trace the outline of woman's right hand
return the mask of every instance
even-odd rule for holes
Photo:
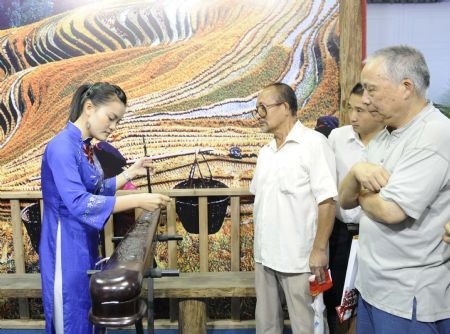
[[[169,203],[171,199],[168,196],[160,194],[154,193],[141,193],[143,194],[138,194],[139,198],[138,203],[138,207],[148,211],[154,211],[161,208],[166,207]]]

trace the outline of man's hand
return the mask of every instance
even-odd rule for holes
[[[309,264],[312,274],[316,276],[317,281],[322,285],[325,281],[325,271],[327,270],[328,266],[328,258],[326,250],[318,250],[320,249],[313,248],[310,255]]]
[[[445,231],[444,236],[443,234],[443,239],[446,243],[450,244],[450,220],[444,227]]]
[[[379,192],[387,183],[389,179],[390,175],[382,166],[370,163],[364,162],[359,162],[352,167],[351,171],[354,175],[355,179],[365,188],[373,192]]]

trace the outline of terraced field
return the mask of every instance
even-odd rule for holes
[[[338,1],[288,0],[134,1],[117,0],[98,2],[22,27],[0,31],[0,191],[39,190],[41,157],[46,144],[67,122],[70,99],[77,86],[84,82],[107,81],[119,85],[127,92],[129,99],[128,111],[117,130],[109,140],[128,160],[143,156],[142,136],[146,137],[151,156],[208,147],[214,151],[206,156],[214,177],[231,187],[246,187],[250,182],[259,149],[271,138],[260,133],[251,115],[259,89],[272,82],[280,80],[291,85],[296,91],[301,108],[297,114],[306,125],[312,126],[320,115],[336,113],[338,108]],[[152,179],[154,190],[170,188],[187,178],[193,157],[189,155],[155,161],[157,173]],[[9,203],[0,203],[0,225],[9,214]],[[229,152],[236,147],[240,148],[241,158]]]

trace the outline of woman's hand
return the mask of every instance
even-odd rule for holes
[[[149,211],[154,211],[160,208],[166,207],[169,203],[171,199],[167,196],[161,194],[151,193],[140,193],[136,194],[132,194],[121,196],[117,196],[114,208],[113,213],[121,212],[132,209],[139,208]]]
[[[143,193],[141,194],[137,194],[138,198],[138,207],[148,211],[154,211],[160,208],[166,207],[169,203],[170,201],[170,197],[161,194],[151,193]]]
[[[138,160],[130,167],[126,170],[130,178],[133,179],[137,177],[146,175],[148,167],[151,175],[153,172],[152,158],[143,157]]]

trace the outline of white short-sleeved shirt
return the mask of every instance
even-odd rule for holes
[[[425,323],[450,318],[450,247],[442,241],[443,227],[450,219],[450,121],[434,107],[430,104],[405,126],[389,133],[386,129],[367,146],[367,156],[368,162],[380,164],[391,174],[387,185],[380,190],[380,195],[384,200],[394,202],[401,207],[408,217],[404,222],[391,225],[379,223],[363,214],[360,223],[360,241],[359,265],[356,285],[364,299],[372,305],[386,312],[408,319],[412,318],[413,298],[417,300],[417,319]]]
[[[332,130],[328,138],[328,141],[335,155],[337,175],[337,184],[340,184],[350,170],[353,165],[362,160],[365,147],[361,141],[358,134],[353,129],[351,125],[347,125]],[[336,218],[345,223],[359,223],[361,215],[361,209],[359,206],[353,209],[345,210],[340,205],[336,205]]]
[[[334,156],[325,136],[304,126],[300,122],[296,122],[282,146],[278,150],[274,139],[260,150],[254,177],[249,190],[255,195],[254,212],[255,229],[254,246],[254,253],[255,261],[280,272],[291,273],[310,272],[309,259],[317,228],[318,204],[323,201],[337,195]]]

